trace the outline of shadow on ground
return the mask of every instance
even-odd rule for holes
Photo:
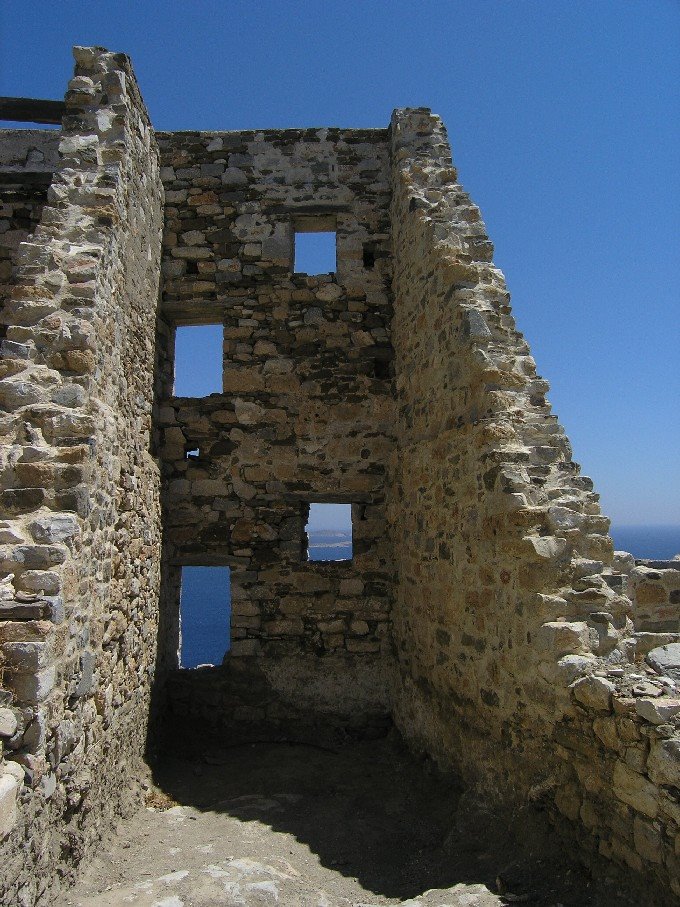
[[[459,883],[482,883],[509,903],[577,907],[637,904],[613,879],[598,878],[597,891],[585,871],[568,857],[541,816],[502,816],[491,802],[480,809],[453,779],[436,774],[429,762],[414,760],[396,740],[360,743],[334,751],[305,745],[259,743],[205,752],[192,760],[169,758],[155,770],[156,796],[170,798],[158,808],[178,803],[206,813],[223,814],[259,828],[264,825],[277,833],[259,844],[264,853],[249,853],[250,858],[271,860],[275,855],[294,864],[296,850],[290,839],[303,844],[317,859],[303,873],[320,868],[332,871],[339,885],[330,895],[355,902],[357,889],[394,902],[416,897],[429,889],[447,889]]]

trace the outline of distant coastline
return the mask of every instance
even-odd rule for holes
[[[668,560],[680,553],[680,525],[627,525],[613,524],[610,533],[614,541],[615,549],[629,552],[638,559],[647,559]],[[351,548],[351,533],[344,530],[318,530],[310,532],[309,546],[310,560],[325,559],[345,559],[347,555],[347,548]],[[330,553],[327,549],[332,549],[334,553]]]

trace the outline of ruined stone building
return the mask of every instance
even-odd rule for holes
[[[396,109],[387,128],[164,133],[153,130],[128,59],[99,48],[75,48],[76,69],[59,110],[61,129],[2,130],[0,158],[0,393],[2,445],[0,504],[0,896],[6,904],[48,903],[118,819],[138,803],[138,765],[181,725],[184,734],[237,739],[379,736],[393,723],[408,744],[503,802],[539,804],[587,862],[596,853],[645,878],[657,904],[680,894],[679,600],[680,574],[671,564],[648,568],[616,555],[590,479],[581,476],[525,341],[514,325],[505,284],[478,210],[458,181],[444,127],[428,109]],[[223,665],[191,671],[178,665],[180,577],[184,565],[229,566],[232,598],[231,647]],[[178,325],[223,325],[223,391],[200,399],[173,396],[173,339]],[[304,529],[310,502],[351,503],[354,555],[347,563],[308,561]],[[320,230],[336,232],[337,264],[334,273],[310,275],[293,271],[295,235]]]

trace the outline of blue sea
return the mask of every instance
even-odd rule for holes
[[[614,541],[615,550],[629,551],[635,558],[644,559],[667,560],[680,553],[680,525],[658,525],[638,526],[612,525],[610,533]]]
[[[183,572],[181,603],[182,634],[181,665],[188,668],[203,664],[220,664],[229,646],[231,605],[229,569],[225,567],[184,567]],[[631,552],[635,557],[663,560],[669,559],[680,552],[680,526],[615,526],[611,530],[616,549]],[[343,533],[331,532],[310,536],[309,553],[310,560],[345,560],[351,557],[351,538]]]

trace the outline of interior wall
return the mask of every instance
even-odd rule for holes
[[[30,129],[17,130],[0,129],[0,312],[9,295],[15,272],[20,245],[28,239],[38,225],[47,197],[47,192],[58,157],[58,146],[61,135],[60,130]]]
[[[393,442],[390,324],[389,185],[386,130],[314,129],[227,133],[159,134],[166,194],[162,305],[169,348],[175,325],[216,323],[224,329],[222,392],[201,399],[172,397],[172,349],[164,357],[164,401],[158,411],[159,451],[163,463],[166,584],[164,602],[168,716],[216,735],[315,737],[321,725],[375,731],[387,723],[392,559],[386,539],[384,505],[386,464]],[[179,570],[183,564],[230,566],[232,581],[231,650],[223,665],[197,671],[177,671]],[[347,563],[308,563],[304,542],[305,510],[314,500],[353,504],[354,557]],[[336,231],[337,265],[332,274],[294,274],[294,232],[299,228]],[[186,458],[185,451],[198,446],[200,458]],[[363,256],[367,246],[374,254],[369,266]]]

